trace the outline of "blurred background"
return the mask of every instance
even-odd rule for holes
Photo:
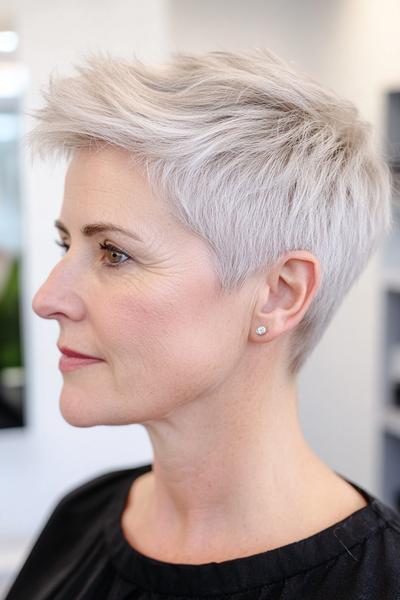
[[[58,369],[57,322],[39,320],[30,308],[33,295],[61,255],[54,242],[54,221],[60,212],[65,164],[33,163],[20,140],[33,124],[26,112],[41,105],[40,91],[53,71],[68,75],[85,52],[102,49],[128,57],[134,55],[145,61],[163,61],[174,51],[237,50],[264,45],[356,104],[363,116],[375,125],[376,141],[391,163],[395,180],[400,169],[400,5],[397,0],[228,0],[128,0],[73,0],[58,2],[50,0],[2,0],[0,7],[0,515],[0,595],[22,562],[58,499],[70,489],[89,478],[110,469],[136,466],[152,460],[151,446],[142,425],[77,429],[64,422],[59,412],[58,398],[63,379]],[[374,256],[362,276],[355,284],[299,378],[300,412],[304,432],[310,444],[330,466],[399,511],[400,507],[400,225]]]

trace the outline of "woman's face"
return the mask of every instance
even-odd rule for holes
[[[83,149],[76,153],[66,174],[64,200],[59,218],[58,238],[69,247],[33,299],[33,308],[40,317],[58,320],[60,328],[58,345],[86,355],[98,357],[101,361],[64,371],[60,407],[64,418],[73,425],[126,424],[161,418],[183,404],[208,396],[223,387],[234,371],[247,343],[250,314],[248,293],[221,294],[211,255],[206,243],[180,225],[169,213],[165,204],[153,196],[143,175],[129,163],[128,153],[114,147],[104,147],[99,151]],[[138,239],[121,232],[87,227],[101,223],[125,229]]]

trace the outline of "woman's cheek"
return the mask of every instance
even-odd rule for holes
[[[97,311],[99,325],[110,345],[128,351],[134,351],[139,342],[146,344],[152,340],[157,340],[173,334],[177,322],[185,321],[185,314],[182,310],[183,299],[180,304],[173,298],[160,295],[147,296],[135,294],[125,294],[121,297],[113,297],[103,311]]]

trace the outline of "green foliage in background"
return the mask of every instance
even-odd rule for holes
[[[10,270],[9,276],[4,289],[0,293],[0,369],[7,367],[15,367],[22,366],[21,337],[19,302],[19,278],[20,266],[19,259],[16,257]]]

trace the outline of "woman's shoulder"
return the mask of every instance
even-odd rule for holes
[[[52,590],[47,597],[51,597],[57,587],[66,584],[63,580],[66,571],[70,572],[70,582],[74,581],[73,571],[85,558],[90,561],[90,556],[94,560],[94,553],[97,552],[97,561],[103,550],[102,529],[100,525],[105,523],[116,502],[123,502],[125,493],[136,474],[142,472],[143,467],[107,471],[99,474],[80,483],[68,491],[54,504],[44,525],[32,544],[31,549],[13,583],[6,599],[25,598],[27,588],[31,591],[30,598],[45,598],[45,589]]]
[[[314,537],[317,542],[316,549],[321,559],[319,565],[310,565],[316,578],[329,567],[329,572],[321,588],[323,592],[315,598],[338,599],[378,598],[384,600],[391,600],[397,598],[400,591],[400,513],[396,510],[368,491],[352,482],[368,501],[366,506]]]
[[[368,507],[359,511],[359,518],[354,520],[353,527],[348,519],[349,529],[335,529],[334,533],[340,543],[343,547],[344,553],[337,557],[336,563],[332,573],[333,578],[331,584],[337,593],[337,598],[378,598],[384,600],[393,600],[400,597],[400,514],[378,498],[373,497]],[[353,547],[351,543],[351,537],[355,538],[362,532]]]

